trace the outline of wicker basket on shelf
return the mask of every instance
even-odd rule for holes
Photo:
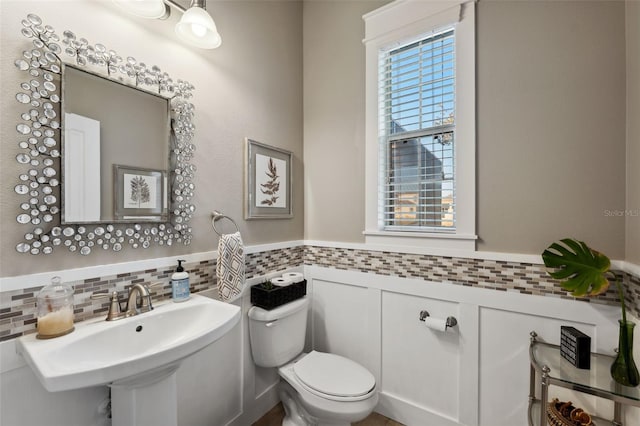
[[[548,424],[551,426],[596,426],[592,421],[591,416],[582,409],[574,407],[571,402],[565,402],[559,401],[556,397],[547,406],[547,414]]]

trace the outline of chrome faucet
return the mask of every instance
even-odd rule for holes
[[[106,321],[112,321],[133,316],[153,310],[151,294],[148,288],[162,283],[156,283],[149,285],[139,283],[132,286],[129,290],[129,292],[124,311],[122,308],[118,293],[114,291],[111,293],[95,293],[90,296],[91,299],[110,298],[110,303]]]

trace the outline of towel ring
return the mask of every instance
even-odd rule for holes
[[[216,222],[219,220],[224,219],[228,219],[235,226],[236,230],[236,232],[240,232],[238,226],[235,221],[231,218],[227,216],[216,210],[214,210],[212,214],[212,224],[213,230],[220,236],[224,235],[221,232],[216,229]]]

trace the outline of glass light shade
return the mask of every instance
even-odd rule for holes
[[[175,31],[178,37],[184,42],[197,47],[205,49],[213,49],[218,47],[222,44],[222,39],[212,18],[205,10],[199,7],[190,7],[183,15],[181,19],[175,27]]]
[[[168,12],[167,7],[163,1],[164,0],[111,0],[117,5],[128,12],[137,16],[150,19],[159,19],[167,16]]]

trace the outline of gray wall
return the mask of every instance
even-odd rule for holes
[[[640,3],[636,0],[626,0],[626,36],[627,46],[626,53],[627,63],[626,74],[627,90],[627,167],[627,203],[626,228],[627,232],[626,247],[626,260],[636,264],[640,264],[640,118]]]
[[[304,60],[305,222],[305,238],[318,240],[358,242],[363,240],[361,233],[364,229],[364,141],[365,87],[364,72],[365,50],[362,41],[364,37],[364,23],[362,15],[383,5],[387,1],[305,1],[303,6]]]
[[[605,210],[623,210],[625,203],[624,141],[625,115],[625,75],[624,2],[479,2],[477,30],[478,75],[478,232],[481,240],[478,246],[480,250],[507,252],[540,253],[552,240],[569,236],[581,239],[613,258],[624,259],[624,218],[605,216]]]
[[[482,0],[477,5],[477,145],[478,149],[477,216],[478,250],[538,254],[552,241],[567,236],[583,239],[613,258],[624,258],[625,240],[625,218],[606,216],[605,210],[625,210],[625,63],[624,2],[549,2],[523,1],[511,2]],[[363,162],[364,140],[364,59],[362,14],[378,7],[378,2],[311,2],[304,3],[305,116],[305,237],[312,240],[363,241],[364,220],[363,203],[364,181]]]
[[[300,2],[280,1],[210,1],[208,9],[213,16],[224,40],[222,46],[214,51],[187,47],[177,40],[173,28],[181,14],[175,13],[166,21],[137,18],[122,11],[110,1],[71,0],[67,1],[31,1],[3,0],[0,4],[0,46],[3,59],[0,64],[0,122],[0,179],[3,183],[0,199],[0,275],[7,276],[207,251],[217,249],[217,237],[210,226],[210,213],[217,209],[234,218],[240,227],[245,243],[252,244],[302,239],[303,235],[302,132],[302,6]],[[19,140],[15,127],[25,107],[13,98],[25,76],[12,64],[30,45],[30,41],[20,35],[20,21],[33,11],[61,34],[68,28],[93,43],[101,43],[125,56],[132,56],[148,64],[156,64],[174,78],[187,80],[196,87],[193,102],[196,108],[196,197],[197,212],[192,223],[194,238],[191,246],[162,247],[143,250],[126,249],[119,253],[95,251],[88,258],[58,250],[52,255],[35,257],[16,253],[15,246],[31,228],[17,225],[15,218],[20,213],[19,204],[23,200],[12,191],[22,170],[15,161]],[[292,151],[294,155],[293,178],[293,219],[243,222],[243,146],[245,137]]]
[[[218,242],[209,225],[209,213],[216,208],[237,219],[247,244],[301,239],[362,242],[364,225],[364,56],[362,15],[386,3],[382,1],[231,2],[217,1],[209,7],[225,40],[221,48],[211,51],[192,50],[179,43],[172,32],[177,13],[167,21],[148,21],[128,16],[106,2],[80,0],[61,2],[24,2],[8,0],[0,2],[1,46],[3,52],[0,106],[0,180],[4,183],[0,198],[0,275],[5,276],[213,250]],[[484,0],[477,4],[478,84],[478,246],[480,250],[538,254],[552,240],[565,236],[580,237],[613,258],[624,258],[626,220],[626,259],[640,263],[640,218],[631,216],[606,216],[605,211],[640,209],[638,143],[640,131],[635,120],[626,120],[627,177],[625,182],[625,116],[634,117],[639,113],[637,36],[638,3],[628,1],[627,106],[625,110],[625,19],[623,2],[507,2]],[[14,247],[27,229],[16,225],[19,199],[12,191],[18,176],[16,121],[22,109],[13,96],[23,78],[12,64],[28,43],[19,33],[21,19],[33,10],[60,32],[67,28],[117,51],[160,66],[175,77],[187,79],[195,85],[198,211],[193,223],[195,238],[191,247],[160,248],[116,254],[97,252],[87,258],[62,252],[37,259],[15,253]],[[245,136],[294,151],[294,220],[242,221],[242,144]],[[303,139],[305,164],[303,189]]]

